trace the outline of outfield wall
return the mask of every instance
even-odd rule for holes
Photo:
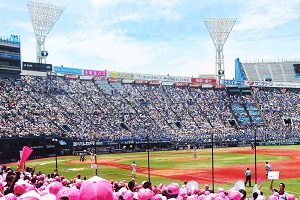
[[[174,144],[169,141],[116,141],[112,142],[104,141],[85,141],[66,139],[60,138],[56,136],[34,136],[30,137],[0,138],[0,164],[16,162],[20,159],[20,152],[24,146],[28,146],[34,150],[29,157],[30,160],[65,155],[78,155],[82,153],[90,154],[90,152],[96,152],[98,154],[122,153],[146,151],[149,150],[153,151],[174,150],[180,150],[185,149],[189,144],[191,148],[195,145],[199,148],[212,148],[212,143],[210,142],[193,144],[179,143]],[[257,146],[287,145],[300,145],[300,139],[295,139],[269,141],[257,141]],[[214,148],[239,147],[240,146],[251,146],[252,141],[246,142],[227,141],[223,142],[214,142]]]

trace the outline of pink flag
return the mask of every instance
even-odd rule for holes
[[[28,158],[30,154],[31,154],[33,150],[29,147],[27,146],[25,146],[23,147],[22,156],[20,160],[20,165],[23,166],[23,165]]]
[[[258,178],[257,180],[259,184],[260,186],[262,182],[261,178]]]

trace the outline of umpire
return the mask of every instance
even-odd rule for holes
[[[249,187],[251,187],[251,177],[252,173],[248,167],[245,173],[246,178],[245,185],[245,187],[249,180]]]

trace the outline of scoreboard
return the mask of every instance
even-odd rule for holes
[[[300,73],[300,64],[293,64],[294,68],[294,72],[296,73]]]

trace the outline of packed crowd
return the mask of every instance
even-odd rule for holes
[[[167,86],[161,85],[157,86],[140,84],[124,84],[118,83],[120,90],[105,91],[92,81],[73,79],[65,79],[59,76],[38,77],[28,76],[22,76],[21,80],[0,77],[0,90],[1,94],[0,103],[0,137],[21,137],[27,135],[48,135],[53,134],[70,138],[88,140],[104,140],[108,141],[121,140],[142,140],[148,138],[152,140],[164,140],[190,142],[209,142],[213,133],[215,141],[249,141],[254,140],[254,132],[259,140],[274,140],[292,138],[299,138],[300,98],[298,89],[287,89],[253,88],[252,95],[241,94],[233,95],[228,94],[226,89],[208,89]],[[263,122],[263,126],[257,126],[256,121],[250,120],[251,117]],[[235,126],[227,122],[231,120],[236,120]],[[234,112],[232,108],[244,110],[241,112]],[[287,119],[291,123],[284,123]],[[257,109],[256,112],[248,109]],[[249,121],[243,121],[239,119],[246,119]],[[252,112],[255,116],[249,116]]]
[[[269,197],[264,196],[261,185],[258,187],[254,187],[252,194],[247,194],[243,180],[239,181],[231,188],[227,190],[220,188],[215,192],[210,189],[207,183],[202,189],[197,182],[193,181],[186,182],[181,186],[177,183],[172,183],[168,184],[160,183],[157,187],[150,182],[144,181],[138,184],[134,177],[128,182],[125,180],[121,181],[107,180],[99,177],[95,175],[88,179],[78,174],[73,179],[69,180],[55,172],[47,175],[41,172],[35,173],[36,167],[23,169],[19,164],[18,168],[14,170],[6,166],[0,167],[0,200],[165,200],[169,199],[176,200],[244,200],[248,199],[255,200],[297,200],[293,194],[289,194],[285,191],[285,187],[284,183],[280,183],[278,189],[273,188],[273,180],[271,180],[269,188],[273,194]]]

